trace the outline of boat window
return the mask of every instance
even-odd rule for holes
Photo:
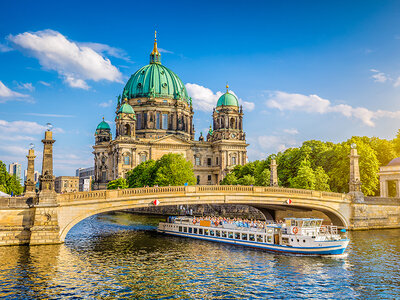
[[[197,228],[193,228],[193,233],[196,234],[197,234]]]
[[[222,231],[222,237],[226,238],[227,236],[227,232],[226,231]]]
[[[255,237],[254,234],[249,234],[249,241],[255,241]]]
[[[299,239],[297,239],[297,242],[299,242]]]
[[[261,242],[262,244],[263,240],[263,236],[261,235],[257,235],[257,242]]]
[[[201,234],[202,236],[203,232],[203,229],[200,228],[199,230],[199,234]]]
[[[219,237],[221,236],[221,231],[217,230],[216,232],[216,236]]]
[[[214,236],[214,231],[212,230],[210,230],[210,235],[213,236]]]
[[[247,234],[243,233],[242,236],[242,240],[247,240]]]
[[[267,242],[270,243],[272,242],[272,236],[268,236],[267,238]],[[292,239],[292,241],[293,241],[293,240]]]
[[[272,232],[273,234],[273,229],[271,228],[266,231],[271,234]]]
[[[235,233],[235,239],[240,239],[240,233],[236,232]]]
[[[316,226],[316,221],[314,220],[312,221],[311,222],[311,226],[314,227]]]
[[[290,240],[293,242],[293,239]]]
[[[209,230],[208,229],[204,229],[204,235],[209,235]]]
[[[179,232],[182,232],[182,226],[179,226]]]
[[[304,243],[307,241],[303,240],[303,244]]]
[[[233,232],[228,232],[228,238],[233,238]]]
[[[291,220],[291,226],[297,226],[296,221],[295,220]]]
[[[187,227],[183,227],[183,231],[186,232],[187,232]]]
[[[188,232],[191,233],[192,233],[192,229],[193,228],[189,227]]]

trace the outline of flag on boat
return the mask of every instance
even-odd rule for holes
[[[287,205],[288,204],[292,204],[292,200],[291,199],[287,199],[289,200],[286,200]]]
[[[153,201],[153,203],[155,206],[159,205],[160,201],[159,203],[159,199],[158,201],[157,199]]]

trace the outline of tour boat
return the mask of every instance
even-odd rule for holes
[[[165,222],[160,222],[157,231],[163,233],[177,236],[186,237],[253,247],[266,250],[297,254],[314,255],[336,255],[343,254],[350,240],[346,237],[346,230],[332,225],[322,225],[324,219],[308,218],[285,218],[284,223],[277,223],[255,222],[251,224],[248,222],[220,221],[191,217],[181,217],[169,216]]]

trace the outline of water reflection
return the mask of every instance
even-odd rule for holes
[[[115,298],[200,298],[204,299],[281,298],[333,298],[338,299],[359,298],[397,298],[400,294],[400,281],[398,269],[400,262],[400,230],[393,230],[358,232],[351,233],[351,242],[347,255],[339,258],[326,258],[282,255],[228,245],[161,235],[148,229],[154,229],[161,218],[156,217],[138,216],[125,213],[95,216],[83,221],[71,230],[64,245],[27,247],[0,247],[0,298],[30,299],[71,298],[79,297],[104,299]]]

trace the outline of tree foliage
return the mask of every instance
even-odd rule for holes
[[[163,156],[158,161],[149,160],[140,164],[136,167],[128,172],[127,173],[127,182],[130,188],[159,185],[157,186],[175,186],[187,184],[192,185],[196,182],[194,175],[192,163],[186,160],[183,155],[170,153]]]
[[[23,187],[21,186],[20,179],[12,175],[10,175],[7,171],[6,166],[1,160],[0,162],[0,191],[1,191],[8,194],[20,195],[23,191]]]
[[[126,179],[122,178],[119,178],[109,182],[107,185],[107,189],[125,189],[129,187]]]
[[[256,185],[264,186],[269,185],[270,172],[269,167],[272,158],[276,159],[278,166],[278,175],[279,185],[286,187],[312,189],[324,191],[345,192],[349,192],[349,182],[350,166],[349,155],[352,142],[356,144],[359,157],[360,174],[362,185],[362,192],[366,195],[375,195],[379,194],[379,167],[386,165],[394,158],[400,156],[400,129],[393,140],[387,140],[374,137],[354,137],[344,142],[339,143],[325,142],[314,140],[306,141],[299,147],[286,149],[285,151],[270,155],[264,160],[256,161],[249,163],[244,166],[236,166],[232,170],[224,179],[220,184],[242,184],[249,181],[241,178],[248,175],[253,176]]]

